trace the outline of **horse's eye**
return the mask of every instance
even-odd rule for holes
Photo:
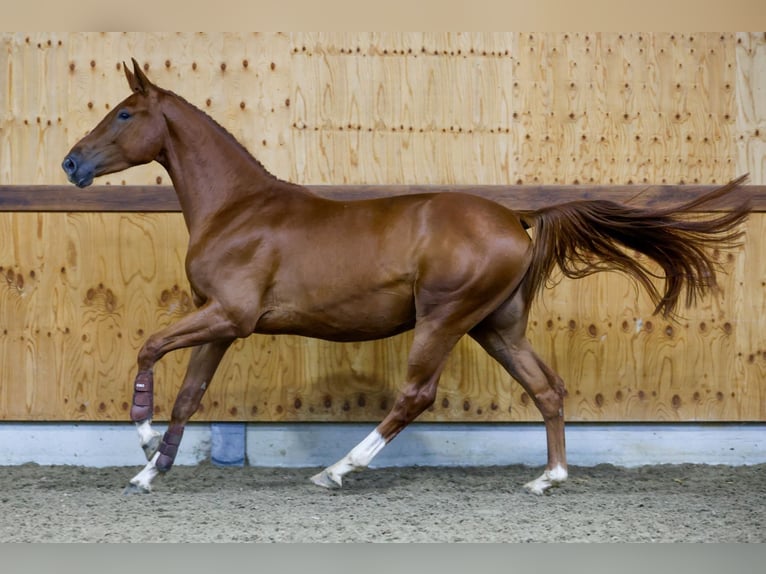
[[[118,118],[121,120],[125,120],[130,119],[131,115],[128,111],[124,110],[123,110],[118,113]]]

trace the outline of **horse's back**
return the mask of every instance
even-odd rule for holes
[[[411,268],[411,272],[422,272],[424,267],[442,266],[456,272],[461,262],[474,266],[481,264],[492,266],[502,265],[506,262],[523,260],[528,252],[531,241],[517,214],[494,201],[466,193],[445,192],[439,193],[404,195],[385,198],[345,202],[327,201],[311,215],[313,221],[302,229],[309,229],[313,249],[317,252],[325,251],[352,255],[339,263],[344,264],[362,259],[376,266],[386,262],[391,266],[396,261]]]

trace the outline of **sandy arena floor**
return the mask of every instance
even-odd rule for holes
[[[341,491],[327,491],[311,484],[308,478],[319,469],[219,468],[207,463],[194,467],[177,467],[156,481],[152,494],[125,496],[121,490],[139,468],[114,467],[100,469],[79,467],[26,465],[0,468],[0,542],[186,542],[319,542],[415,542],[638,541],[689,542],[766,542],[766,465],[745,466],[667,465],[627,469],[605,465],[588,468],[570,467],[570,481],[541,498],[527,493],[520,486],[541,471],[524,467],[440,468],[429,467],[372,469],[347,477]]]

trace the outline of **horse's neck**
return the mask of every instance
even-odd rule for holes
[[[187,102],[173,97],[162,106],[168,127],[168,142],[161,162],[168,172],[175,188],[189,230],[211,218],[215,213],[224,211],[245,197],[256,201],[259,194],[270,192],[280,181],[268,172],[228,133],[202,112]]]

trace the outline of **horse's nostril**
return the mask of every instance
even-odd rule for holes
[[[63,170],[69,175],[74,174],[77,168],[77,163],[69,156],[64,159],[62,166]]]

